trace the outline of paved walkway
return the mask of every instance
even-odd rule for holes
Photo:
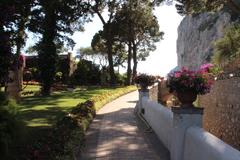
[[[132,92],[113,101],[104,106],[98,113],[92,124],[91,124],[86,136],[86,146],[83,152],[82,156],[79,160],[119,160],[169,160],[169,153],[158,140],[155,134],[146,132],[146,128],[140,120],[135,116],[134,112],[134,108],[136,104],[138,97],[138,92]]]

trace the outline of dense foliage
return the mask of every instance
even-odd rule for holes
[[[22,124],[21,123],[17,118],[18,111],[18,107],[15,101],[13,100],[8,99],[6,95],[2,92],[0,92],[0,152],[1,158],[5,159],[9,159],[11,156],[12,148],[14,144],[15,144],[17,139],[21,139],[18,137],[21,137]]]
[[[36,1],[36,5],[33,9],[32,13],[32,17],[30,23],[30,30],[34,32],[42,35],[37,45],[38,54],[39,60],[39,68],[41,77],[42,87],[42,94],[46,95],[50,94],[50,89],[54,81],[54,77],[56,72],[57,56],[57,50],[65,45],[69,48],[73,47],[75,43],[69,36],[73,34],[75,30],[76,31],[82,30],[82,25],[87,19],[88,11],[88,7],[87,2],[83,1],[73,0],[68,0],[62,1],[58,0],[48,1],[40,0]]]
[[[104,49],[103,57],[108,60],[108,66],[107,66],[110,77],[110,83],[112,84],[116,83],[116,77],[114,67],[124,66],[122,65],[127,59],[127,53],[125,49],[126,41],[123,43],[123,38],[115,37],[119,35],[120,24],[124,28],[134,28],[131,33],[130,29],[125,35],[121,34],[122,37],[126,37],[127,34],[131,35],[131,40],[128,38],[129,51],[132,50],[128,58],[128,66],[130,67],[131,57],[134,60],[133,75],[135,75],[137,71],[137,61],[148,56],[149,52],[155,49],[153,41],[157,42],[156,33],[154,36],[153,32],[158,31],[158,24],[152,13],[152,8],[162,2],[162,0],[150,0],[146,1],[138,0],[125,1],[119,0],[114,1],[106,0],[83,1],[75,0],[66,0],[62,1],[58,0],[47,1],[41,0],[22,0],[21,2],[16,0],[3,0],[0,7],[3,12],[8,14],[1,14],[1,23],[0,34],[2,38],[7,40],[5,41],[1,41],[1,47],[9,50],[0,57],[6,61],[1,61],[1,71],[3,71],[1,75],[1,81],[3,84],[3,79],[7,80],[6,75],[9,68],[11,59],[10,52],[11,47],[16,47],[16,55],[20,55],[22,47],[24,46],[27,38],[26,30],[33,32],[38,41],[34,47],[31,47],[38,53],[39,61],[39,72],[42,88],[42,94],[49,95],[51,86],[54,82],[54,78],[57,68],[56,64],[58,60],[57,58],[59,52],[63,51],[63,48],[69,48],[73,47],[75,43],[70,37],[75,31],[83,31],[83,24],[87,21],[89,21],[89,15],[95,13],[100,19],[103,24],[103,29],[100,35],[102,42],[94,41],[101,45],[104,44],[104,47],[100,49]],[[118,20],[117,15],[121,16],[125,14],[125,20]],[[108,19],[103,15],[103,11],[107,11],[109,14]],[[5,31],[2,26],[4,26],[9,32],[6,37]],[[126,24],[131,21],[132,27]],[[99,47],[96,53],[99,55]],[[131,69],[128,73],[132,74]],[[130,76],[128,74],[128,81]]]
[[[107,56],[106,52],[101,49],[100,50],[98,46],[97,48],[91,47],[87,47],[85,48],[80,48],[79,51],[80,57],[80,61],[81,59],[90,60],[94,62],[92,63],[97,63],[99,64],[101,68],[106,67],[107,67],[108,62],[107,61]]]
[[[115,31],[112,27],[112,25],[116,11],[120,9],[122,3],[126,2],[125,1],[117,0],[112,1],[108,0],[94,0],[90,2],[93,12],[97,14],[103,25],[104,34],[101,35],[105,37],[105,40],[104,44],[106,47],[106,51],[107,55],[109,72],[110,78],[110,82],[113,86],[116,82],[116,77],[114,72],[113,55],[114,36],[115,35],[114,32]],[[108,13],[108,18],[105,18],[103,15],[103,11],[105,8]]]
[[[224,8],[224,7],[229,9],[232,14],[236,14],[239,18],[240,10],[239,2],[236,0],[174,0],[177,2],[176,7],[177,10],[179,14],[183,15],[190,14],[192,15],[201,13],[203,12],[218,11]]]
[[[132,78],[136,76],[137,72],[137,65],[139,60],[144,60],[148,57],[150,52],[156,49],[155,43],[159,41],[163,37],[163,32],[160,32],[160,28],[157,19],[153,13],[153,7],[150,1],[137,1],[131,0],[122,5],[122,8],[116,14],[114,22],[117,24],[118,30],[117,35],[120,41],[124,43],[128,46],[128,55],[127,60],[128,64],[127,73],[127,84],[131,84]],[[133,59],[133,68],[131,63]]]
[[[218,65],[223,66],[229,63],[236,58],[238,58],[240,55],[240,25],[238,24],[236,24],[227,29],[224,35],[224,37],[216,41],[214,48],[213,62]]]
[[[8,70],[10,69],[16,72],[18,72],[19,68],[20,68],[21,64],[19,64],[19,57],[21,53],[21,50],[25,43],[27,36],[25,32],[27,28],[28,22],[30,15],[30,10],[32,6],[33,2],[33,0],[2,0],[0,4],[0,11],[1,9],[0,18],[0,33],[1,41],[0,48],[1,48],[0,52],[4,52],[0,54],[0,66],[1,77],[0,77],[2,85],[4,85],[8,78]],[[21,85],[20,81],[17,81],[17,86],[21,91]],[[16,75],[16,79],[19,80],[21,79],[21,75]]]
[[[179,3],[176,4],[176,8],[179,14],[183,15],[188,14],[196,14],[202,12],[214,10],[217,10],[223,7],[227,2],[227,0],[213,0],[215,1],[209,0],[177,0],[175,1]]]
[[[123,65],[127,60],[127,75],[126,84],[131,84],[132,79],[137,73],[137,65],[139,60],[144,60],[148,56],[150,52],[155,50],[156,48],[154,43],[159,41],[162,37],[163,33],[159,31],[159,26],[156,18],[153,14],[153,10],[154,6],[159,5],[163,0],[149,0],[145,1],[141,0],[120,1],[93,1],[92,3],[93,11],[98,15],[100,19],[103,24],[103,29],[94,35],[92,42],[92,47],[95,52],[100,53],[106,53],[108,60],[108,65],[110,76],[110,83],[116,82],[116,76],[114,73],[114,67]],[[108,20],[102,15],[103,8],[107,8],[109,15]],[[131,64],[133,59],[133,65]]]
[[[72,76],[72,83],[79,85],[95,85],[100,84],[100,78],[101,74],[100,71],[99,66],[98,66],[90,61],[85,60],[81,60],[78,64],[76,69]]]
[[[4,83],[7,81],[8,77],[8,72],[10,68],[13,57],[11,49],[10,38],[10,33],[5,29],[8,29],[12,27],[12,23],[14,20],[15,9],[13,8],[15,7],[13,1],[3,0],[2,2],[1,0],[0,7],[1,12],[0,15],[0,37],[1,41],[0,42],[0,86],[6,85]]]
[[[0,52],[0,86],[4,86],[4,85],[8,78],[8,72],[10,68],[13,55],[12,55],[11,51],[11,47],[9,43],[9,37],[7,33],[3,33],[5,32],[0,28],[0,39],[1,37],[0,45],[0,49],[1,47]]]

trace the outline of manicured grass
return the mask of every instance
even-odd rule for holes
[[[138,89],[134,86],[130,86],[126,87],[116,87],[112,88],[108,87],[79,87],[71,91],[61,91],[55,92],[50,96],[42,97],[44,96],[37,96],[34,94],[28,94],[22,97],[18,116],[19,120],[24,121],[23,131],[22,135],[19,135],[19,139],[15,142],[15,146],[13,150],[12,156],[20,160],[29,159],[29,156],[32,155],[32,148],[39,147],[38,141],[42,138],[43,140],[56,128],[56,124],[66,117],[66,114],[76,107],[78,103],[84,102],[87,100],[92,100],[95,104],[94,106],[97,111],[100,108],[105,104],[110,101],[120,96],[129,92]],[[82,117],[82,124],[83,130],[80,126],[81,135],[77,135],[77,140],[71,139],[71,142],[82,144],[79,142],[79,138],[83,138],[83,134],[88,126],[94,115],[89,115],[89,117]],[[40,86],[32,86],[30,85],[24,90],[25,92],[32,91],[35,93],[39,90]],[[46,143],[49,141],[45,139]],[[62,142],[56,142],[60,144]]]
[[[38,127],[45,126],[51,126],[55,123],[58,118],[65,114],[78,104],[92,98],[93,100],[98,99],[98,96],[104,93],[109,93],[110,96],[104,100],[99,102],[96,100],[97,103],[95,108],[99,108],[100,106],[118,96],[113,94],[120,94],[127,88],[125,87],[104,88],[100,87],[79,87],[71,91],[67,91],[55,92],[50,96],[45,97],[39,96],[31,96],[23,97],[21,104],[20,114],[20,119],[24,121],[27,126],[35,127],[40,126]],[[37,86],[27,86],[30,87],[25,89],[26,91],[30,90],[35,92],[40,88]],[[131,89],[135,88],[133,85]]]

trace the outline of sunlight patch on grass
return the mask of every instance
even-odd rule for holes
[[[50,96],[45,97],[37,96],[29,96],[23,97],[21,104],[20,113],[20,119],[26,122],[27,126],[37,127],[44,126],[50,126],[54,124],[58,118],[68,112],[74,107],[78,104],[87,100],[95,97],[96,101],[97,101],[96,106],[97,109],[103,105],[117,97],[122,94],[121,90],[125,90],[127,87],[104,88],[98,87],[79,87],[71,91],[61,91],[55,92]],[[103,101],[98,102],[97,96],[105,93],[108,93],[109,96]],[[31,86],[26,90],[31,90],[31,89],[35,91],[39,90],[40,86]]]
[[[48,122],[46,118],[33,118],[35,119],[31,119],[31,121],[27,121],[26,120],[27,126],[32,127],[40,127],[38,126],[43,127],[47,127],[45,126],[49,127],[53,125],[49,123]]]

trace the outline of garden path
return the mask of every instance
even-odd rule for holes
[[[138,93],[139,92],[135,91],[119,98],[107,104],[98,112],[96,117],[93,121],[86,135],[86,146],[83,151],[83,153],[79,160],[124,160],[169,160],[169,152],[166,150],[153,132],[146,132],[146,126],[135,116],[134,111],[138,98]]]

